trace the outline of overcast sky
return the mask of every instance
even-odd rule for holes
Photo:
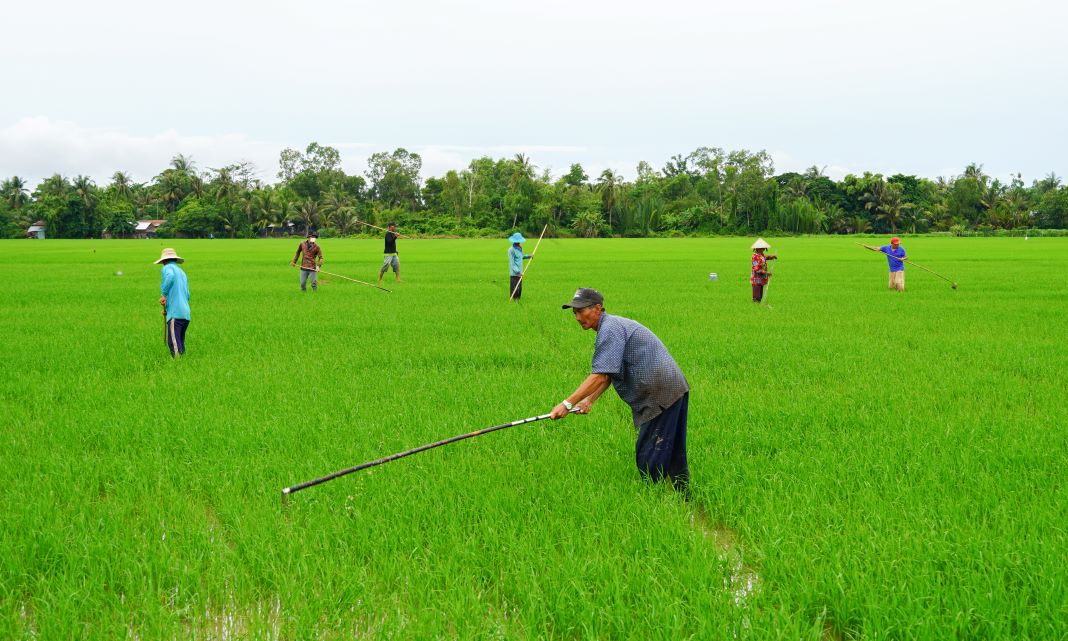
[[[273,182],[279,150],[315,141],[339,147],[346,171],[361,173],[370,153],[404,147],[424,156],[424,177],[463,167],[474,157],[528,154],[537,166],[560,173],[580,161],[592,178],[608,166],[631,178],[640,159],[660,168],[670,156],[704,146],[769,151],[779,172],[819,165],[834,177],[867,171],[949,177],[976,161],[997,177],[1021,171],[1028,182],[1049,173],[1068,174],[1067,2],[796,0],[707,1],[459,0],[186,2],[14,0],[5,4],[0,42],[0,178],[18,174],[34,184],[46,175],[86,173],[104,185],[115,170],[128,171],[137,182],[151,180],[177,152],[192,156],[201,170],[247,159]]]

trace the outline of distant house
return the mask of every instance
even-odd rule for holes
[[[102,231],[101,238],[104,239],[111,239],[114,237],[112,232],[107,227]],[[136,225],[135,221],[127,221],[132,225]]]
[[[271,224],[259,231],[266,237],[287,236],[295,233],[295,223],[288,221],[282,224]]]
[[[166,220],[139,220],[136,224],[132,237],[146,239],[151,238],[155,238],[158,228],[167,222]]]
[[[46,235],[45,232],[46,226],[43,220],[38,220],[26,229],[26,238],[45,239]]]

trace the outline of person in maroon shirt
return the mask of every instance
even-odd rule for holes
[[[751,263],[752,273],[750,280],[752,287],[752,292],[753,302],[758,303],[763,301],[764,287],[768,282],[771,274],[767,267],[767,261],[777,259],[776,255],[765,256],[764,252],[771,247],[767,242],[760,238],[751,247],[754,252]]]

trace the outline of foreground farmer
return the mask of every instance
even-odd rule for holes
[[[305,240],[300,243],[294,258],[291,262],[291,266],[295,266],[298,259],[301,259],[300,276],[300,288],[302,292],[306,292],[307,282],[310,276],[313,292],[317,292],[317,273],[323,261],[323,253],[317,242],[317,237],[314,232],[310,232]]]
[[[161,273],[160,300],[166,325],[165,339],[173,358],[185,354],[185,335],[190,322],[190,292],[186,274],[178,265],[184,261],[173,248],[164,248],[156,264],[164,264]]]
[[[772,274],[768,270],[767,261],[777,259],[777,255],[764,256],[766,250],[770,248],[769,244],[760,237],[751,247],[754,252],[751,263],[752,269],[751,281],[753,302],[758,303],[762,302],[764,294],[764,289],[768,282]]]
[[[398,236],[396,232],[396,225],[393,221],[388,224],[388,230],[385,235],[384,252],[384,260],[380,270],[378,281],[380,285],[385,273],[391,266],[394,273],[396,282],[400,282],[399,269],[399,261],[396,243]]]
[[[895,289],[899,292],[904,292],[905,288],[904,263],[902,259],[906,259],[907,255],[903,247],[900,246],[900,239],[896,236],[891,239],[890,245],[885,245],[877,248],[865,245],[863,246],[870,250],[880,252],[886,254],[889,267],[889,289]]]
[[[531,259],[531,255],[525,255],[521,244],[527,240],[519,232],[515,232],[508,239],[512,244],[508,251],[510,278],[509,291],[511,300],[519,301],[522,294],[522,278],[523,270],[522,261]]]
[[[635,449],[636,464],[642,475],[654,481],[669,479],[677,489],[684,490],[688,484],[689,474],[686,452],[686,430],[689,386],[685,377],[661,341],[650,330],[633,320],[607,314],[603,306],[603,296],[595,289],[583,288],[576,291],[572,300],[562,307],[572,309],[577,321],[584,330],[593,329],[597,332],[590,374],[574,392],[551,411],[553,421],[566,417],[573,407],[578,413],[589,413],[593,404],[611,383],[620,397],[630,406],[638,433]]]

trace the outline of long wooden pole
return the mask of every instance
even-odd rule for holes
[[[533,261],[541,241],[547,229],[547,223],[544,227],[527,264],[521,272],[520,278],[515,287],[510,294],[509,299],[510,301],[514,299],[516,292],[521,285],[526,273]]]
[[[913,262],[907,258],[900,258],[887,253],[878,248],[859,243],[855,243],[858,245],[875,252],[884,254],[889,257],[909,264],[915,267],[928,272],[950,283],[953,289],[957,289],[957,283],[946,277],[925,267]]]
[[[538,416],[522,419],[456,436],[434,442],[341,470],[325,476],[282,489],[282,499],[284,503],[289,495],[307,488],[315,486],[354,472],[391,462],[392,461],[458,441],[475,437],[499,430],[528,423],[549,419],[552,414],[544,414]]]
[[[380,230],[385,231],[391,231],[380,227],[364,221],[357,220],[358,223]],[[398,233],[400,232],[393,231],[392,233],[396,234],[399,238],[412,239],[414,238]]]
[[[327,271],[319,269],[315,269],[316,273],[321,273],[340,278],[378,289],[391,294],[391,290],[385,288],[374,284]],[[301,266],[300,269],[304,269]]]
[[[771,279],[772,271],[770,265],[767,271],[768,275],[767,283],[763,289],[762,293],[761,304],[766,304],[767,299],[770,288]],[[770,308],[770,305],[767,306]]]

